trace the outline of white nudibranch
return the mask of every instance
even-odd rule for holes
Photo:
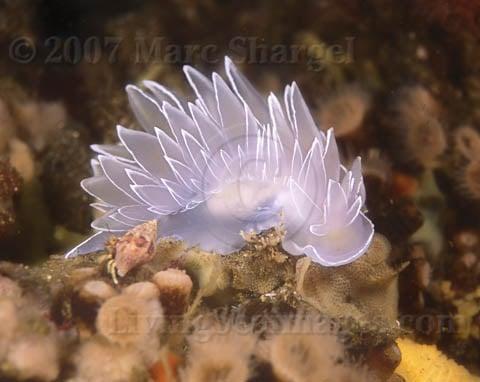
[[[146,92],[134,86],[127,86],[127,94],[135,116],[144,131],[137,131],[118,126],[117,130],[120,141],[119,145],[93,145],[92,149],[99,155],[92,162],[94,176],[83,181],[81,186],[97,200],[92,206],[104,214],[91,224],[97,233],[67,253],[67,257],[99,250],[111,234],[121,234],[146,221],[157,220],[159,237],[176,236],[190,245],[224,254],[239,250],[244,244],[240,231],[261,231],[283,223],[287,232],[282,244],[284,249],[292,255],[307,255],[314,261],[327,267],[351,263],[367,250],[373,235],[373,225],[363,212],[365,193],[359,157],[354,161],[350,170],[341,165],[333,128],[324,133],[317,127],[296,83],[286,86],[282,101],[273,94],[264,99],[227,57],[225,63],[227,82],[214,72],[211,80],[188,65],[183,69],[196,97],[195,102],[188,102],[156,82],[144,81]]]

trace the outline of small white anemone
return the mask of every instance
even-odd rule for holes
[[[332,266],[352,262],[366,251],[372,239],[373,225],[363,212],[365,193],[359,157],[354,161],[350,170],[341,165],[333,130],[324,133],[317,127],[296,83],[286,86],[282,101],[272,93],[265,100],[235,67],[227,57],[225,62],[228,84],[215,72],[210,79],[191,67],[184,67],[184,72],[197,97],[194,102],[187,102],[157,83],[145,81],[146,92],[132,85],[126,88],[133,111],[144,132],[118,127],[119,145],[92,145],[93,150],[99,155],[92,162],[94,176],[83,181],[81,186],[98,200],[92,205],[104,214],[91,224],[99,232],[69,252],[67,256],[90,252],[101,248],[110,233],[122,233],[141,223],[154,219],[158,221],[158,237],[177,236],[189,245],[224,254],[239,250],[244,244],[240,231],[261,231],[283,223],[288,231],[282,245],[292,255],[305,254],[321,265]]]

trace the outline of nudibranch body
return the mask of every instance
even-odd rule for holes
[[[194,102],[187,102],[157,83],[145,81],[146,92],[134,86],[127,86],[127,94],[134,113],[144,132],[118,126],[119,145],[93,145],[92,149],[99,155],[92,162],[94,176],[83,181],[81,186],[98,200],[92,206],[104,213],[91,224],[97,233],[70,251],[66,257],[101,249],[110,234],[123,233],[146,221],[157,220],[159,237],[176,236],[190,245],[224,254],[238,250],[244,245],[240,231],[261,231],[283,223],[287,232],[282,244],[284,249],[292,255],[306,254],[315,262],[328,266],[342,265],[353,261],[367,250],[373,235],[373,225],[363,212],[365,193],[359,157],[354,161],[350,170],[341,165],[333,128],[324,133],[317,127],[295,81],[286,87],[281,101],[272,93],[266,99],[259,94],[234,65],[228,57],[225,64],[228,83],[215,72],[210,79],[187,65],[184,72],[196,96]]]

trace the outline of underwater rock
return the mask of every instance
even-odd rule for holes
[[[2,204],[7,204],[12,197],[14,195],[19,192],[19,189],[22,183],[21,179],[17,171],[9,164],[3,161],[0,161],[0,201],[2,201]]]
[[[417,16],[421,17],[422,24],[426,21],[430,24],[436,25],[449,32],[462,35],[468,33],[476,36],[479,32],[478,20],[480,16],[480,6],[476,1],[462,0],[447,0],[440,3],[430,0],[417,0],[413,2],[414,9],[417,13]]]
[[[82,179],[90,174],[89,162],[91,155],[84,135],[74,127],[62,129],[50,139],[42,161],[42,172],[41,179],[46,200],[51,213],[57,224],[61,224],[70,230],[84,233],[88,230],[92,215],[89,204],[91,200],[81,189],[78,185]]]
[[[422,244],[430,260],[435,263],[440,260],[441,253],[445,246],[445,239],[442,231],[443,227],[443,221],[446,210],[444,195],[438,188],[437,180],[433,172],[426,170],[421,176],[418,189],[414,196],[415,203],[424,218],[422,226],[415,232],[411,236],[408,241],[411,243],[417,243]]]
[[[22,181],[17,171],[8,163],[0,160],[0,239],[4,239],[12,234],[16,223],[16,216],[13,203],[13,197],[19,193],[22,183]]]
[[[369,350],[365,358],[365,362],[371,371],[373,377],[374,374],[379,381],[383,381],[394,382],[390,379],[401,361],[401,352],[398,346],[394,341],[386,344]],[[396,380],[394,376],[392,380]]]
[[[7,1],[2,2],[2,13],[0,16],[0,43],[3,44],[10,41],[11,37],[22,36],[28,37],[29,40],[33,42],[34,38],[34,25],[33,21],[35,14],[36,7],[32,6],[32,4],[29,0]]]
[[[392,243],[399,244],[404,242],[424,224],[424,218],[420,210],[415,202],[412,198],[404,197],[395,197],[387,194],[384,199],[375,204],[369,203],[369,214],[375,224],[376,232],[380,233],[388,238]]]

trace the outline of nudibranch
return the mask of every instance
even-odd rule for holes
[[[364,213],[365,193],[359,156],[349,170],[341,164],[333,129],[323,132],[317,126],[295,82],[286,86],[282,100],[272,93],[264,99],[227,56],[225,63],[227,81],[215,72],[210,80],[194,68],[185,65],[184,72],[196,98],[190,103],[158,83],[145,80],[144,90],[130,84],[126,89],[131,108],[143,131],[117,126],[120,143],[116,145],[92,145],[97,157],[92,160],[93,176],[82,181],[81,187],[96,199],[92,206],[104,213],[91,224],[97,232],[67,253],[66,257],[101,250],[110,235],[124,233],[147,221],[156,220],[158,224],[158,238],[175,236],[192,246],[223,254],[239,250],[244,244],[241,233],[252,230],[258,232],[283,224],[287,231],[281,246],[292,255],[306,255],[323,266],[336,266],[352,262],[367,251],[375,229]]]

